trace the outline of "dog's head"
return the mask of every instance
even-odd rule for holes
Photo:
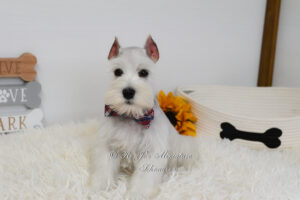
[[[154,106],[154,93],[151,81],[154,64],[158,61],[159,57],[158,48],[150,35],[147,40],[144,48],[133,47],[121,48],[117,39],[116,38],[110,50],[108,58],[113,78],[112,82],[105,96],[105,103],[109,105],[112,109],[116,111],[121,115],[125,115],[135,117],[143,115],[143,114]]]

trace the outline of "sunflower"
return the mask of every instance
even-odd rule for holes
[[[180,134],[190,136],[196,136],[196,129],[195,122],[198,120],[195,116],[191,111],[191,105],[188,104],[183,98],[178,96],[174,96],[172,92],[169,92],[167,97],[163,91],[160,91],[158,95],[158,101],[161,108],[164,112],[172,124]]]

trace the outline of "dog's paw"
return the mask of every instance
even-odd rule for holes
[[[94,176],[92,177],[91,178],[89,183],[90,191],[94,193],[95,193],[99,191],[104,191],[102,190],[106,191],[110,189],[114,183],[112,178],[108,177],[104,177]]]
[[[127,192],[126,199],[131,200],[147,200],[151,198],[145,194],[141,191],[138,191],[134,189],[131,189]]]
[[[0,90],[0,103],[6,103],[7,102],[9,97],[10,97],[10,94],[4,89],[2,90]]]
[[[128,199],[133,200],[145,200],[150,199],[156,196],[158,192],[158,188],[156,187],[144,187],[144,184],[140,184],[136,185],[131,184],[131,185],[128,192]]]

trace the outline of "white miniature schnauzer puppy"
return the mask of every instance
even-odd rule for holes
[[[159,58],[159,52],[156,44],[153,40],[150,35],[147,40],[144,48],[133,47],[121,48],[116,38],[108,55],[109,63],[113,79],[105,97],[105,117],[103,120],[93,148],[91,154],[91,184],[94,189],[106,189],[114,183],[123,163],[132,168],[133,172],[131,178],[129,192],[140,199],[143,197],[149,197],[155,194],[164,174],[176,169],[181,166],[189,167],[197,157],[197,154],[195,138],[179,135],[157,103],[156,96],[156,91],[153,87],[153,80],[155,65]]]

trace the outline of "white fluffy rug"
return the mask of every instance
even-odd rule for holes
[[[57,200],[62,199],[78,200],[93,199],[125,199],[128,176],[121,176],[115,188],[110,191],[100,191],[96,193],[91,193],[86,185],[89,175],[88,167],[89,159],[89,138],[96,132],[99,125],[96,120],[91,120],[84,123],[50,127],[43,130],[34,130],[23,133],[4,135],[0,136],[0,199],[53,199]],[[161,191],[155,199],[164,200],[169,199],[174,200],[178,199],[199,200],[228,200],[249,199],[254,200],[258,199],[269,200],[283,199],[288,200],[300,199],[300,150],[296,149],[281,152],[277,151],[256,151],[245,148],[226,141],[221,141],[202,137],[199,146],[201,157],[197,166],[191,171],[183,171],[175,173],[165,182],[161,186]]]

